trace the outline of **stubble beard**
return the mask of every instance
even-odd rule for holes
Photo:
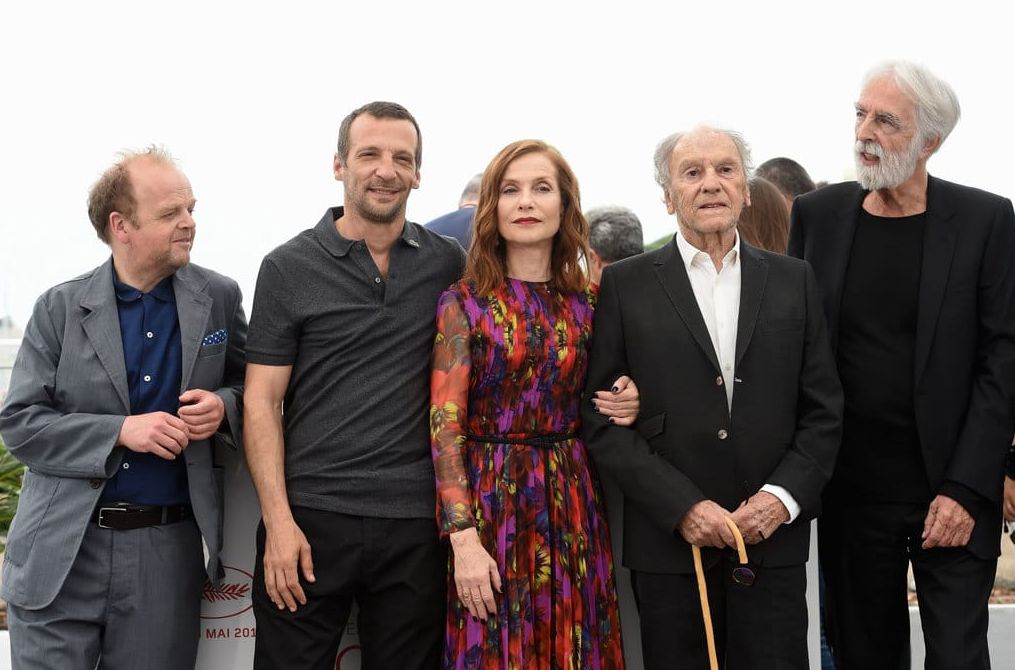
[[[187,251],[174,249],[163,257],[163,266],[170,270],[174,273],[189,264],[190,260],[190,249],[186,250]]]
[[[390,205],[383,207],[375,205],[369,201],[368,193],[365,189],[361,196],[353,199],[353,203],[360,216],[367,222],[383,225],[391,224],[400,218],[404,218],[405,209],[407,201],[407,195],[398,198]]]

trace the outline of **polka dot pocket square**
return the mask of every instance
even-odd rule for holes
[[[205,336],[201,343],[201,347],[218,344],[226,341],[227,337],[227,331],[224,329],[219,329]]]

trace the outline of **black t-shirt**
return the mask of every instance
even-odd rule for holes
[[[925,221],[925,214],[895,218],[878,217],[861,210],[854,237],[842,293],[837,352],[839,372],[845,394],[844,433],[837,468],[846,491],[869,501],[926,502],[932,497],[921,452],[914,407],[914,356]]]

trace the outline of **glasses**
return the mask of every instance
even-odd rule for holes
[[[732,569],[732,578],[735,583],[741,586],[748,587],[752,586],[755,583],[756,575],[752,568],[746,565],[740,565]]]

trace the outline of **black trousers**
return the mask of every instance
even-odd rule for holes
[[[908,563],[912,561],[925,644],[927,670],[985,670],[990,668],[987,639],[988,601],[996,569],[996,560],[982,560],[964,548],[920,549],[921,537],[928,503],[841,504],[832,503],[819,519],[819,553],[826,585],[826,632],[838,670],[909,670],[911,662],[906,578]]]
[[[447,571],[447,545],[439,541],[434,519],[387,519],[353,516],[298,507],[293,507],[293,516],[311,545],[316,583],[300,580],[308,601],[294,613],[278,609],[266,595],[263,563],[265,536],[263,522],[257,530],[257,552],[252,597],[257,627],[254,670],[334,670],[339,645],[354,600],[359,607],[358,626],[362,670],[438,668],[444,637]]]
[[[732,581],[732,570],[737,564],[735,552],[724,552],[722,559],[705,572],[719,665],[727,670],[808,670],[806,591],[805,565],[773,568],[752,566],[757,576],[754,584],[748,588]],[[632,571],[632,582],[639,611],[644,664],[645,670],[705,670],[709,667],[706,638],[695,575],[646,573]]]

